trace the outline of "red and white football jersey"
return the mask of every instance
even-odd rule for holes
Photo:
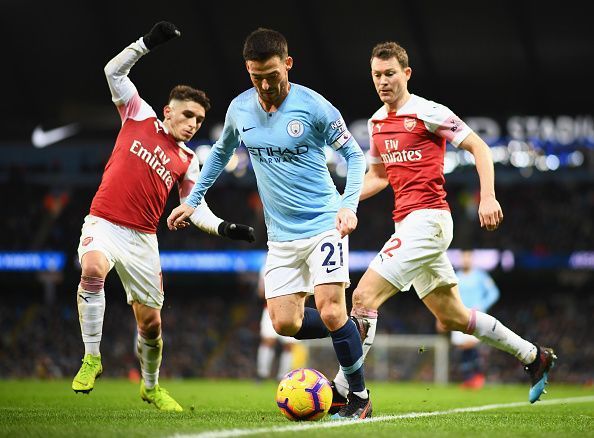
[[[199,175],[200,170],[198,160],[194,153],[181,142],[177,142],[167,131],[164,125],[158,120],[155,111],[139,95],[134,85],[127,77],[130,68],[147,50],[139,41],[132,44],[112,60],[106,67],[106,73],[112,96],[122,120],[122,127],[117,138],[112,154],[105,168],[100,186],[92,202],[90,213],[114,223],[147,233],[156,233],[158,222],[164,210],[167,198],[173,186],[177,183],[182,201],[187,197]]]
[[[395,205],[393,213],[393,220],[398,223],[414,210],[425,209],[438,209],[449,210],[444,189],[445,178],[443,170],[446,140],[456,147],[473,131],[450,110],[444,106],[412,94],[410,98],[397,112],[388,113],[385,107],[380,108],[371,118],[368,123],[370,138],[370,164],[383,163],[390,183],[395,193]]]

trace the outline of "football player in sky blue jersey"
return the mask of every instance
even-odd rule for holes
[[[466,307],[486,313],[493,304],[499,299],[500,293],[498,287],[487,272],[473,266],[473,252],[465,249],[462,253],[461,268],[455,272],[458,279],[458,288],[462,302]],[[482,362],[478,350],[479,339],[474,336],[458,331],[451,331],[451,342],[461,353],[460,369],[464,380],[462,387],[472,389],[479,389],[484,386],[485,378]],[[443,331],[443,327],[437,322],[437,331]]]
[[[169,229],[184,228],[207,190],[220,174],[240,143],[244,143],[250,155],[264,208],[269,247],[265,271],[265,294],[273,326],[279,334],[300,339],[322,338],[330,335],[341,367],[347,378],[350,391],[347,400],[335,393],[334,405],[342,404],[335,418],[365,418],[371,416],[371,402],[364,383],[361,339],[356,323],[346,315],[345,288],[348,284],[348,236],[357,226],[356,212],[366,166],[363,152],[347,129],[339,111],[322,96],[309,88],[288,81],[288,73],[293,65],[284,36],[277,31],[260,28],[251,33],[245,41],[243,52],[247,70],[254,87],[234,98],[228,109],[222,134],[211,150],[197,182],[185,203],[173,210],[168,219]],[[331,147],[344,157],[348,166],[346,185],[342,196],[338,193],[327,168],[325,146]],[[304,306],[306,295],[315,294],[317,310]]]
[[[462,301],[468,308],[475,308],[483,312],[487,311],[499,298],[500,294],[499,290],[494,281],[486,271],[473,266],[473,255],[472,251],[466,250],[462,252],[462,260],[461,269],[456,272],[459,282],[459,290]]]

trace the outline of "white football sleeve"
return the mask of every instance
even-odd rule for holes
[[[137,93],[137,89],[128,76],[130,70],[134,65],[144,54],[149,53],[141,38],[137,41],[132,43],[116,56],[108,62],[104,69],[107,81],[112,95],[112,99],[116,106],[124,105]]]
[[[189,218],[192,223],[197,227],[202,230],[210,234],[219,235],[218,230],[219,225],[224,221],[216,216],[210,209],[207,204],[205,200],[203,200],[196,208],[193,214]]]
[[[204,199],[196,208],[194,212],[189,219],[198,228],[210,234],[218,235],[218,227],[223,221],[212,212]],[[184,203],[200,174],[200,166],[197,156],[193,154],[190,164],[179,186],[180,203]],[[184,149],[189,150],[184,145]]]

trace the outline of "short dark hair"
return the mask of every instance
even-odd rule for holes
[[[402,68],[406,68],[409,67],[409,62],[407,53],[405,49],[396,42],[389,41],[380,43],[375,46],[372,51],[370,62],[375,58],[378,58],[383,60],[387,60],[392,58],[396,58]]]
[[[206,95],[204,91],[197,89],[187,85],[177,85],[171,90],[168,103],[172,100],[189,101],[193,101],[203,106],[206,112],[211,108],[210,99]]]
[[[258,28],[247,37],[244,44],[243,55],[245,61],[265,61],[277,55],[282,60],[286,59],[288,55],[288,45],[286,39],[280,32],[270,29],[262,28]]]

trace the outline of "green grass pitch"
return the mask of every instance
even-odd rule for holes
[[[571,386],[551,383],[548,394],[543,396],[544,403],[527,404],[528,385],[491,385],[479,391],[463,390],[454,385],[438,387],[431,384],[370,382],[375,418],[370,422],[336,422],[325,419],[314,423],[291,423],[281,415],[274,402],[276,382],[257,383],[249,381],[213,380],[174,380],[161,382],[185,409],[183,413],[161,413],[152,406],[142,402],[139,395],[139,386],[126,380],[98,379],[95,390],[89,395],[75,394],[70,388],[70,381],[0,380],[0,437],[152,437],[182,435],[198,437],[273,436],[293,436],[307,434],[308,438],[336,436],[434,437],[438,436],[459,437],[528,436],[573,437],[594,436],[594,388]],[[451,411],[459,408],[471,408],[464,411]],[[484,411],[477,409],[489,405]]]

